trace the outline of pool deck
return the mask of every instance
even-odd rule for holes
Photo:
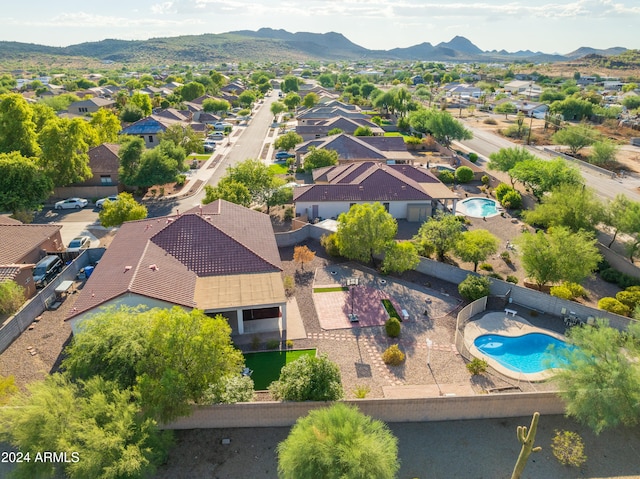
[[[525,379],[532,382],[545,381],[553,376],[553,369],[548,370],[536,373],[522,373],[514,371],[502,365],[497,361],[481,352],[475,347],[474,342],[477,337],[487,334],[498,334],[509,337],[516,337],[531,333],[541,333],[546,334],[562,341],[566,340],[565,336],[553,331],[534,326],[525,319],[517,315],[513,316],[509,316],[506,312],[489,312],[479,319],[466,324],[464,330],[464,338],[465,344],[472,355],[475,357],[483,359],[494,369],[505,376],[515,379]]]
[[[459,201],[458,200],[456,207],[456,213],[460,215],[470,216],[476,218],[482,218],[482,215],[471,214],[467,208],[465,203],[474,200],[481,200],[490,201],[494,202],[496,209],[496,213],[488,214],[483,217],[487,218],[497,216],[505,211],[498,201],[494,199],[481,196],[476,197],[472,196]]]

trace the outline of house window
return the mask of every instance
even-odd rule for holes
[[[151,135],[149,135],[148,138],[149,143],[153,143],[153,136]]]
[[[104,185],[112,185],[112,180],[110,175],[102,175],[100,176],[101,184]]]
[[[389,212],[390,204],[389,202],[385,202],[384,204],[383,202],[383,205],[387,213]]]

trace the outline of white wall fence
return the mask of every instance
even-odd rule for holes
[[[374,399],[348,400],[343,402],[357,406],[359,410],[365,414],[388,423],[407,422],[423,422],[529,416],[536,410],[543,415],[564,414],[564,403],[553,391],[540,393],[509,393],[469,396],[453,396],[406,399]],[[284,427],[294,425],[297,419],[306,415],[311,410],[331,406],[329,402],[261,402],[216,405],[196,407],[190,416],[180,418],[164,426],[167,429],[195,429],[261,427]]]
[[[55,296],[55,288],[63,281],[75,279],[79,271],[86,266],[94,263],[100,259],[104,253],[105,248],[92,248],[84,251],[72,262],[64,268],[62,272],[50,283],[24,304],[19,311],[5,321],[0,327],[0,352],[2,352],[23,332],[31,325],[35,318],[40,315],[48,308]]]
[[[640,278],[640,268],[631,263],[627,258],[619,254],[600,242],[597,245],[599,251],[609,264],[615,269],[623,273],[636,278]]]

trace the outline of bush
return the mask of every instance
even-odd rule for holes
[[[574,298],[582,297],[586,297],[587,295],[586,291],[584,287],[577,283],[569,282],[564,282],[562,286],[563,286],[570,290],[573,297]]]
[[[600,276],[603,280],[608,282],[617,284],[620,288],[626,289],[631,286],[636,286],[640,285],[640,280],[634,277],[625,274],[610,267],[600,270]]]
[[[489,295],[490,289],[490,281],[485,277],[481,277],[470,274],[458,285],[458,291],[462,297],[470,301],[474,301],[482,297]]]
[[[388,347],[382,354],[382,358],[385,364],[393,366],[398,366],[402,364],[405,359],[405,355],[399,348],[397,344]]]
[[[10,315],[16,312],[25,301],[24,289],[13,280],[9,280],[0,282],[0,314]]]
[[[550,288],[550,295],[562,299],[568,300],[572,300],[575,298],[574,297],[571,291],[566,287],[562,285],[560,286],[554,286]]]
[[[488,364],[486,360],[477,358],[475,358],[466,365],[467,370],[473,375],[477,375],[484,374],[488,368]]]
[[[294,341],[290,339],[287,339],[285,342],[285,344],[288,349],[292,349],[294,345]]]
[[[477,153],[474,152],[470,152],[468,156],[469,161],[473,162],[471,163],[476,163],[478,159],[478,157]]]
[[[279,379],[269,386],[269,390],[275,399],[293,401],[334,401],[342,398],[344,393],[342,387],[339,367],[324,355],[319,357],[311,357],[305,355],[286,365],[282,368]]]
[[[424,141],[420,138],[414,136],[410,136],[404,138],[405,143],[409,145],[421,145],[423,142]]]
[[[399,336],[401,332],[401,324],[399,320],[394,317],[390,317],[385,323],[385,328],[387,336],[392,337],[390,338],[395,338]]]
[[[460,183],[467,183],[473,180],[474,176],[473,170],[466,166],[460,166],[455,171],[455,179]]]
[[[510,254],[508,251],[503,251],[500,255],[501,259],[505,261],[505,263],[510,264],[512,264],[512,262]]]
[[[492,265],[488,263],[481,263],[478,268],[484,271],[493,271],[494,269]]]
[[[507,184],[505,183],[500,183],[494,190],[496,197],[498,201],[502,201],[502,199],[506,193],[513,190],[513,188]]]
[[[225,376],[217,383],[209,387],[205,393],[204,404],[231,404],[241,402],[251,402],[254,398],[254,382],[249,376],[245,376],[238,374]]]
[[[365,385],[358,385],[354,390],[354,396],[359,399],[363,399],[367,396],[370,391],[370,387]]]
[[[513,189],[510,191],[506,192],[500,202],[503,207],[509,209],[520,209],[522,206],[522,198],[519,192]]]
[[[484,175],[481,177],[481,181],[483,185],[488,186],[490,182],[490,179],[488,175]]]
[[[439,173],[438,178],[442,183],[446,184],[450,184],[454,182],[454,174],[448,170],[444,170]]]
[[[551,446],[553,454],[561,464],[570,466],[579,467],[588,459],[584,453],[584,444],[581,436],[577,433],[565,430],[561,431],[556,430],[552,442]]]
[[[260,336],[256,335],[253,335],[251,339],[251,346],[252,350],[256,350],[260,349],[261,343],[261,341]]]
[[[483,120],[483,123],[489,125],[497,125],[497,121],[493,118],[490,117]]]
[[[495,278],[501,280],[503,280],[503,278],[500,274],[495,272],[492,272],[487,275],[489,277]]]
[[[179,186],[184,186],[184,185],[186,181],[186,175],[182,174],[176,176],[176,185]]]
[[[290,221],[294,218],[295,214],[294,209],[291,207],[287,207],[284,212],[284,220],[286,221]]]
[[[331,256],[336,257],[340,257],[340,252],[338,243],[337,234],[336,233],[332,233],[328,235],[323,235],[320,239],[320,244],[324,247],[326,252]]]
[[[628,316],[630,313],[630,308],[616,299],[611,297],[602,297],[598,302],[598,308],[606,311],[625,316]]]
[[[640,291],[634,291],[629,288],[624,291],[618,292],[616,295],[616,299],[620,302],[625,305],[631,310],[635,309],[638,304],[640,304]]]
[[[288,275],[284,277],[283,282],[284,289],[287,296],[292,296],[294,292],[295,288],[295,283],[294,278],[290,275]]]
[[[519,280],[516,276],[512,275],[508,275],[506,278],[506,281],[510,283],[517,284],[518,284]]]
[[[278,349],[280,345],[280,340],[276,339],[271,339],[266,342],[266,349]]]

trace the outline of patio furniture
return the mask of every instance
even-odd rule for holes
[[[506,308],[504,310],[507,315],[511,314],[514,318],[517,313],[517,311],[512,309]]]
[[[409,314],[406,309],[402,309],[401,312],[404,321],[409,319]]]

